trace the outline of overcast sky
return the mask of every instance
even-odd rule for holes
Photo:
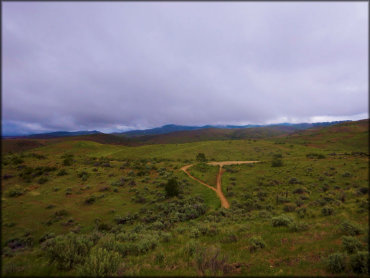
[[[130,2],[45,2],[2,2],[2,48],[3,52],[2,117],[4,134],[66,130],[100,130],[104,132],[160,126],[166,124],[196,125],[213,124],[258,124],[284,122],[309,122],[368,118],[368,2],[276,2],[201,2]]]

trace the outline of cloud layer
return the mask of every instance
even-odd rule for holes
[[[367,118],[368,104],[368,23],[367,3],[337,2],[333,3],[315,2],[298,3],[291,2],[233,3],[157,2],[136,3],[112,2],[44,2],[5,2],[3,6],[3,64],[2,117],[4,126],[17,126],[39,131],[96,129],[108,131],[159,126],[170,123],[185,125],[267,123],[281,121],[312,121],[316,119],[346,119]]]

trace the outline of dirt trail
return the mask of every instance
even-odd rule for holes
[[[207,187],[216,192],[221,202],[222,207],[227,208],[231,207],[230,206],[227,200],[223,194],[221,185],[221,181],[222,173],[225,171],[221,168],[225,165],[241,164],[256,163],[260,161],[224,161],[222,162],[210,162],[207,164],[214,165],[219,165],[219,171],[217,177],[217,188],[215,188],[209,185],[197,178],[191,175],[187,170],[189,168],[194,165],[193,164],[187,165],[182,167],[181,170],[182,170],[191,178],[206,186]]]

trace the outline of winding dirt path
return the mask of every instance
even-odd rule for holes
[[[217,187],[215,188],[211,186],[197,178],[193,176],[188,172],[188,168],[189,168],[194,165],[193,164],[187,165],[182,167],[181,170],[185,172],[189,177],[205,186],[214,191],[215,191],[221,202],[222,207],[227,208],[231,207],[230,206],[226,198],[223,194],[221,184],[221,178],[224,171],[222,168],[225,165],[241,164],[256,163],[260,161],[224,161],[222,162],[210,162],[207,164],[214,165],[218,165],[219,167],[219,171],[217,177]]]

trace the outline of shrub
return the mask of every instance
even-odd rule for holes
[[[360,249],[361,247],[361,243],[355,238],[351,236],[343,236],[342,239],[342,243],[344,248],[346,252],[350,254],[354,253]]]
[[[43,184],[47,182],[48,180],[48,178],[42,177],[38,180],[39,185],[40,184]]]
[[[196,157],[196,161],[201,162],[205,162],[207,161],[206,157],[204,153],[198,153]]]
[[[198,238],[200,236],[200,232],[199,229],[195,228],[192,228],[189,233],[190,238]]]
[[[369,190],[369,188],[367,187],[361,187],[361,188],[357,190],[359,191],[357,191],[359,195],[363,195],[368,194]]]
[[[198,271],[203,275],[209,274],[214,275],[221,273],[225,273],[225,268],[227,265],[225,256],[220,255],[220,251],[219,247],[211,246],[206,248],[204,247],[199,247],[197,248],[196,257],[195,259]]]
[[[334,213],[334,208],[330,207],[326,206],[328,207],[323,207],[321,211],[322,215],[326,216],[333,215]]]
[[[352,236],[361,234],[363,232],[362,230],[357,224],[349,222],[350,221],[343,221],[340,225],[340,229],[344,234]]]
[[[259,236],[254,236],[249,239],[250,246],[249,248],[250,252],[254,252],[258,250],[258,249],[262,249],[265,248],[266,245],[262,238]]]
[[[111,183],[112,186],[123,186],[126,181],[125,178],[122,178],[118,180]]]
[[[62,176],[67,175],[67,171],[65,169],[61,169],[57,174],[57,176]]]
[[[309,225],[305,223],[300,223],[292,222],[294,223],[290,224],[290,230],[293,232],[298,232],[305,231],[309,229]]]
[[[325,155],[316,153],[310,153],[306,155],[307,158],[318,159],[324,159],[325,157]]]
[[[92,196],[87,197],[84,202],[86,204],[92,204],[97,200],[96,196],[92,195]]]
[[[335,273],[339,273],[343,271],[344,271],[346,262],[346,256],[342,253],[336,253],[329,255],[329,256],[327,260],[327,267],[330,272]]]
[[[156,264],[162,264],[164,261],[164,257],[165,259],[164,253],[161,251],[155,255],[155,260]]]
[[[282,214],[282,215],[275,217],[272,218],[272,224],[274,227],[283,226],[288,226],[293,223],[293,221],[289,216]]]
[[[101,248],[94,247],[91,251],[89,256],[83,266],[78,269],[79,276],[102,277],[111,276],[117,272],[119,265],[122,260],[121,256],[117,252],[113,251],[109,251],[105,249]]]
[[[89,174],[87,172],[83,171],[79,173],[78,176],[78,177],[82,179],[82,181],[86,181],[88,178]]]
[[[19,186],[20,185],[15,185],[15,186],[8,190],[7,192],[7,196],[10,197],[16,197],[20,196],[24,194],[24,189]]]
[[[179,185],[176,179],[175,178],[171,178],[167,183],[165,186],[165,191],[167,196],[169,197],[178,196],[180,192],[179,191]]]
[[[47,240],[55,237],[55,234],[53,233],[47,233],[39,239],[39,243],[45,242]]]
[[[238,241],[238,239],[235,233],[231,232],[229,232],[225,234],[221,240],[222,243],[233,243]]]
[[[350,177],[353,175],[351,173],[347,172],[346,172],[342,174],[342,177]]]
[[[73,162],[73,159],[70,157],[66,158],[63,160],[63,165],[66,166],[71,166]]]
[[[356,273],[357,274],[368,274],[370,273],[369,264],[369,252],[367,251],[362,251],[355,254],[350,257],[350,264],[352,271]]]
[[[292,192],[295,194],[302,194],[307,193],[307,190],[305,188],[301,187],[297,188]]]
[[[274,167],[279,167],[283,166],[283,163],[281,158],[278,158],[274,157],[271,163],[271,166]]]
[[[284,211],[287,212],[291,212],[295,211],[296,207],[296,205],[294,204],[286,204],[283,208]]]
[[[66,235],[61,235],[49,240],[45,241],[44,247],[49,258],[51,262],[56,261],[58,268],[62,269],[67,270],[71,269],[74,265],[83,263],[91,248],[94,243],[85,237],[77,235],[73,233],[69,233]]]

